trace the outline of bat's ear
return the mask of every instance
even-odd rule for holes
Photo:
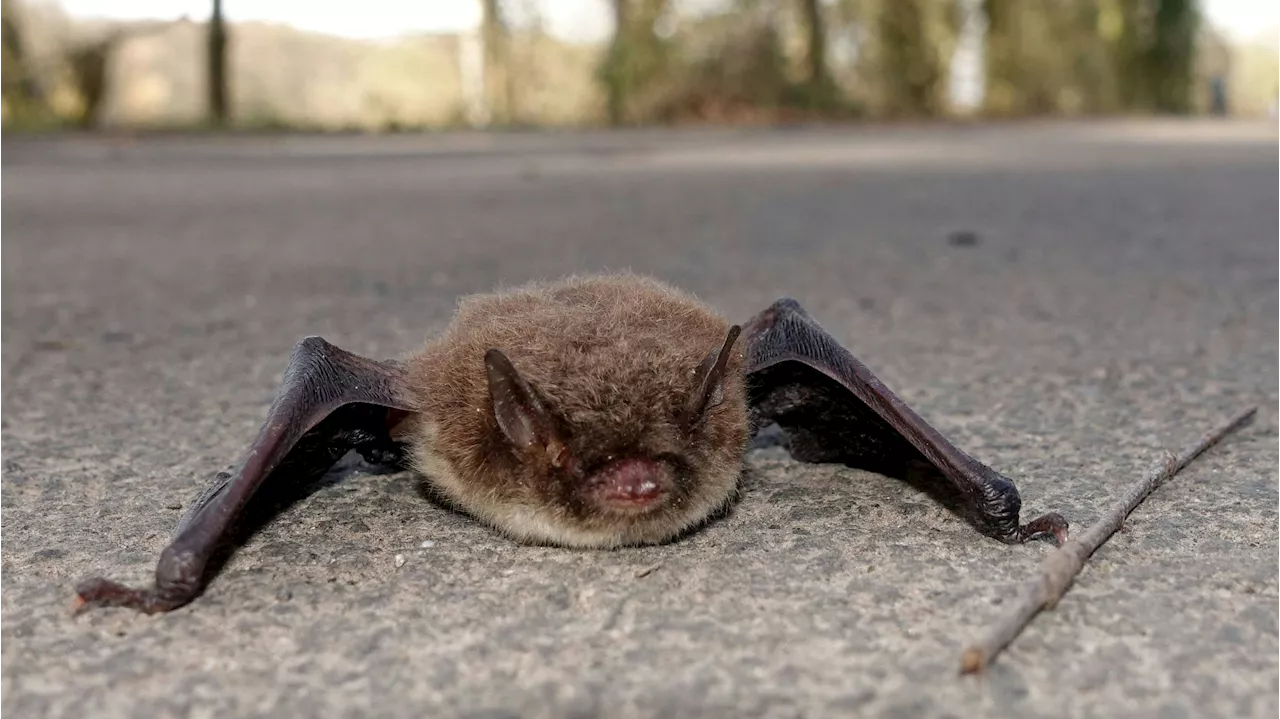
[[[489,349],[484,356],[494,415],[503,433],[517,448],[522,450],[537,445],[548,449],[559,444],[553,419],[533,388],[518,372],[508,357],[498,349]]]
[[[692,429],[701,420],[707,409],[722,401],[724,372],[734,344],[741,331],[740,325],[732,325],[729,330],[723,345],[718,351],[714,351],[707,356],[696,371],[693,390],[683,414],[682,423],[686,431]]]

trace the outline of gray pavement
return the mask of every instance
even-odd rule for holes
[[[1274,124],[1131,122],[997,126],[364,138],[3,139],[3,711],[11,717],[639,717],[868,716],[901,717],[1275,717],[1277,710],[1277,138]],[[908,484],[842,467],[797,464],[776,448],[748,455],[741,499],[728,517],[671,546],[604,552],[521,547],[423,497],[422,481],[407,473],[334,476],[251,538],[193,605],[152,618],[116,609],[69,616],[72,584],[94,573],[144,583],[184,504],[247,445],[270,403],[294,340],[313,333],[368,356],[405,354],[447,322],[457,295],[572,271],[626,267],[663,276],[744,320],[780,295],[792,295],[947,436],[1019,482],[1027,515],[1058,509],[1080,530],[1155,458],[1250,402],[1261,405],[1260,418],[1152,495],[1090,563],[1058,610],[1041,615],[982,680],[956,676],[961,647],[999,616],[1049,545],[1006,546],[981,536]]]

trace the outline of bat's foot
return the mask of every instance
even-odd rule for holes
[[[1043,515],[1019,527],[1016,540],[1020,544],[1047,535],[1052,536],[1057,546],[1061,546],[1067,541],[1069,524],[1061,514],[1055,512]]]
[[[356,452],[367,462],[374,465],[399,466],[405,462],[406,444],[385,439],[385,440],[368,442],[355,447]]]
[[[166,594],[155,588],[144,590],[134,589],[104,578],[96,578],[80,582],[76,588],[76,597],[73,603],[73,614],[79,614],[93,607],[126,607],[148,614],[152,614],[171,610],[185,604],[189,599]]]

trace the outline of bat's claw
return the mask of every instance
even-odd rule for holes
[[[149,614],[160,612],[173,608],[172,604],[154,590],[140,590],[131,588],[104,578],[94,578],[79,583],[76,588],[76,596],[72,606],[73,615],[77,615],[93,607],[124,607],[134,609]]]
[[[1017,542],[1023,543],[1044,535],[1052,536],[1057,546],[1061,546],[1067,541],[1069,524],[1061,514],[1055,512],[1043,515],[1021,526],[1018,531]]]

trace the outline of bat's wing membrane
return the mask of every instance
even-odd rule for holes
[[[204,584],[206,565],[250,500],[264,484],[311,479],[321,475],[353,448],[367,459],[380,462],[397,462],[399,450],[388,434],[391,423],[417,410],[402,367],[398,362],[372,360],[345,351],[317,337],[307,337],[296,345],[281,387],[259,433],[233,473],[218,473],[214,483],[200,495],[181,518],[172,541],[162,552],[156,570],[156,585],[146,590],[133,589],[102,578],[88,580],[77,586],[78,606],[127,606],[149,613],[181,607],[199,594]]]
[[[1040,535],[1051,534],[1060,542],[1066,538],[1067,522],[1056,512],[1019,525],[1020,497],[1012,481],[964,453],[926,422],[812,319],[793,299],[782,299],[751,320],[743,330],[747,338],[748,380],[754,427],[758,429],[773,421],[785,431],[793,457],[804,462],[839,462],[893,476],[910,476],[918,472],[940,479],[961,510],[983,533],[1012,544]]]

